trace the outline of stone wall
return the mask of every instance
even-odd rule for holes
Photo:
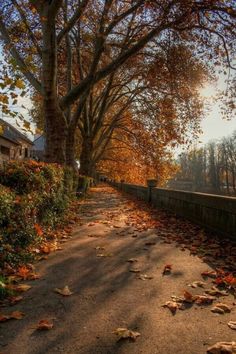
[[[150,202],[155,206],[168,210],[178,215],[191,220],[207,228],[222,234],[236,240],[236,198],[200,193],[166,189],[158,188],[153,188],[123,183],[111,182],[112,185],[128,193],[133,195],[139,199]]]

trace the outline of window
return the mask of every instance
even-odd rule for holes
[[[25,158],[29,157],[28,156],[28,148],[25,148]]]
[[[2,146],[1,144],[0,148],[1,154],[10,156],[10,148],[9,148],[5,146]]]

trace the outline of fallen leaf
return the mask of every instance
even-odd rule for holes
[[[216,306],[214,306],[211,310],[211,312],[219,314],[223,314],[226,312],[224,310]]]
[[[210,296],[204,295],[196,295],[195,299],[195,303],[199,305],[203,305],[210,304],[216,299],[215,297],[208,295]]]
[[[0,314],[0,322],[4,322],[10,319],[10,317],[8,315]]]
[[[229,312],[227,313],[231,312],[231,308],[226,304],[222,303],[219,303],[214,306],[221,308],[223,310],[225,311],[223,312]]]
[[[111,333],[113,333],[117,335],[118,337],[118,341],[122,339],[130,339],[134,341],[136,340],[136,338],[140,336],[140,333],[138,332],[133,331],[126,328],[118,328]]]
[[[132,263],[139,261],[138,260],[134,258],[131,258],[126,261]]]
[[[193,303],[195,301],[195,297],[189,292],[188,291],[184,291],[184,301],[189,303]]]
[[[68,286],[65,286],[65,287],[61,289],[57,288],[54,289],[55,292],[60,294],[64,296],[69,296],[73,294],[73,292],[71,292]]]
[[[132,268],[128,270],[130,271],[128,272],[139,273],[142,271],[140,269]]]
[[[204,277],[216,278],[217,274],[215,271],[205,271],[200,274]]]
[[[156,242],[149,241],[151,242],[146,242],[145,245],[149,246],[156,245]]]
[[[30,270],[25,266],[21,266],[18,270],[16,274],[16,275],[20,276],[23,280],[26,280],[30,272]]]
[[[230,321],[229,320],[228,325],[231,329],[236,330],[236,321]]]
[[[88,226],[94,226],[96,224],[93,222],[91,222],[86,225]]]
[[[111,253],[99,253],[95,256],[100,257],[110,257],[114,255]]]
[[[23,312],[17,311],[16,311],[12,312],[12,313],[8,315],[0,314],[0,322],[4,322],[9,320],[11,319],[15,319],[19,320],[23,318],[25,314]]]
[[[23,312],[19,311],[15,311],[10,314],[10,318],[19,320],[23,318],[25,315]]]
[[[142,280],[146,281],[144,280],[149,280],[153,279],[153,276],[150,276],[146,274],[140,274],[138,278],[138,279]]]
[[[173,313],[174,315],[179,307],[179,304],[177,302],[173,301],[168,301],[163,305],[161,306],[166,307],[171,311],[172,315]]]
[[[163,275],[168,274],[170,274],[172,269],[172,265],[170,264],[169,264],[165,265],[165,266],[162,273]]]
[[[222,353],[229,354],[235,354],[236,352],[236,342],[217,342],[216,344],[208,348],[207,351],[208,354],[224,354]]]
[[[25,284],[20,284],[16,286],[15,285],[15,290],[19,292],[23,292],[27,291],[31,288],[33,288],[29,285]]]
[[[53,323],[47,320],[40,320],[37,325],[36,328],[38,330],[49,330],[53,328]]]
[[[187,285],[190,287],[195,288],[199,287],[203,288],[205,284],[205,282],[199,281],[195,281],[192,283]]]
[[[40,247],[40,251],[45,254],[49,254],[51,251],[49,246],[44,245]]]
[[[213,286],[212,289],[206,290],[205,293],[213,296],[218,296],[216,295],[223,296],[228,296],[229,294],[224,290],[220,290],[217,288]]]
[[[102,246],[97,246],[96,245],[95,250],[104,250],[106,248]]]

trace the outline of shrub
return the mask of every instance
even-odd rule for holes
[[[61,218],[73,194],[74,180],[74,173],[68,168],[65,169],[59,165],[53,164],[39,163],[34,161],[16,162],[10,161],[0,172],[0,181],[4,186],[0,185],[0,267],[6,262],[11,264],[15,264],[25,260],[30,256],[30,248],[34,245],[39,244],[42,240],[42,227],[47,226],[53,227]]]
[[[4,187],[5,186],[0,185],[0,227],[6,225],[8,222],[10,218],[13,211],[15,198],[16,197],[14,193],[8,188]]]

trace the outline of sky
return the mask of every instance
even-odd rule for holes
[[[221,114],[219,106],[216,102],[212,102],[211,97],[216,95],[217,88],[222,87],[222,83],[218,81],[215,85],[208,85],[200,91],[201,95],[206,99],[210,100],[209,105],[209,112],[203,120],[201,125],[203,133],[199,136],[199,140],[204,144],[212,140],[219,139],[225,136],[230,136],[235,129],[236,131],[236,116],[232,116],[230,121],[223,119]]]

